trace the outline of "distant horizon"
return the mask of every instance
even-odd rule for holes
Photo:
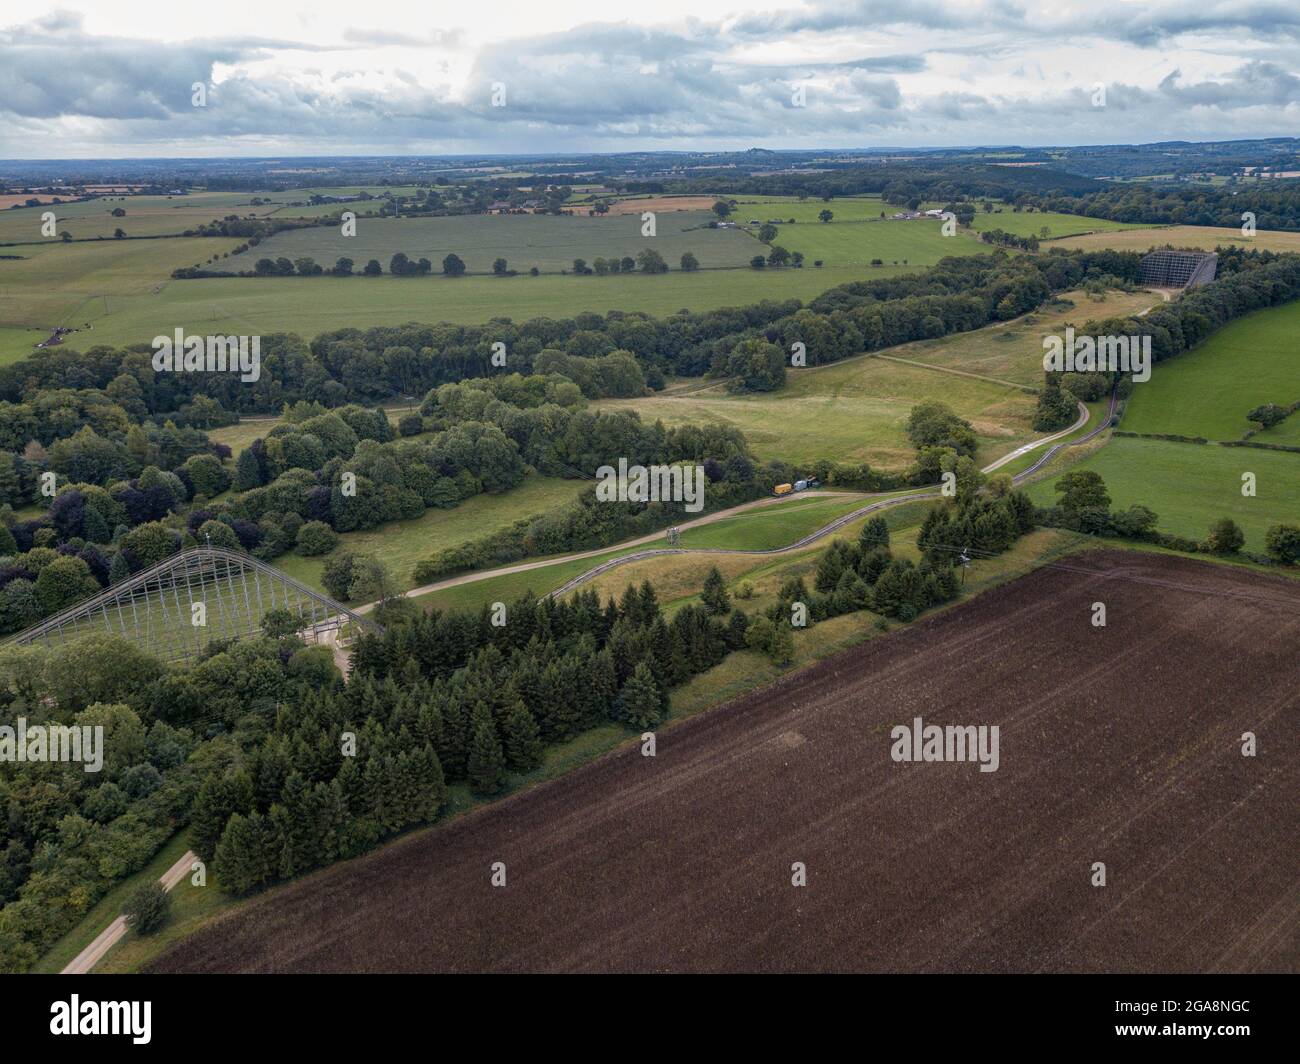
[[[1100,0],[964,0],[660,0],[653,10],[614,1],[595,9],[579,0],[553,0],[544,6],[512,0],[446,10],[400,1],[374,14],[338,0],[319,0],[305,13],[247,0],[183,8],[156,0],[106,10],[84,0],[29,4],[0,0],[0,158],[10,160],[323,157],[343,154],[439,156],[689,150],[737,151],[761,143],[776,151],[814,150],[826,144],[875,140],[893,150],[960,150],[1012,140],[1022,147],[1089,146],[1175,141],[1231,140],[1253,129],[1257,139],[1300,134],[1300,7],[1267,0],[1254,3]]]
[[[429,152],[344,152],[301,154],[282,152],[260,155],[232,153],[204,155],[164,155],[0,157],[0,163],[99,164],[153,162],[186,163],[224,159],[251,162],[274,162],[284,160],[439,160],[520,159],[561,160],[566,158],[615,157],[646,154],[691,156],[734,155],[755,151],[786,155],[801,155],[818,152],[844,154],[853,153],[885,154],[899,152],[939,153],[965,151],[1047,151],[1056,149],[1109,148],[1149,148],[1166,145],[1246,144],[1264,142],[1300,142],[1300,136],[1279,135],[1143,141],[1111,141],[1040,144],[1016,143],[987,143],[952,145],[817,146],[772,148],[759,144],[744,148],[702,147],[687,149],[624,148],[612,150],[538,152],[533,151]]]

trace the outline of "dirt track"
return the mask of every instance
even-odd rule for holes
[[[180,945],[155,963],[158,971],[572,971],[861,970],[888,971],[1296,971],[1300,966],[1300,656],[1300,587],[1291,582],[1160,556],[1100,551],[1045,569],[884,639],[878,639],[662,733],[654,760],[630,746],[557,780],[348,865],[335,867],[267,895]],[[898,764],[889,759],[889,729],[919,714],[929,723],[1001,725],[1001,767],[984,775],[972,764]],[[507,887],[488,885],[493,861],[507,863]],[[793,861],[807,863],[808,887],[789,885]],[[1242,732],[1258,735],[1259,756],[1241,756]],[[1089,885],[1094,861],[1106,862],[1108,886]],[[1090,624],[1094,601],[1106,602],[1108,626]]]

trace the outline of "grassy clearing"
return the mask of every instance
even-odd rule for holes
[[[798,465],[824,459],[846,462],[866,462],[881,469],[900,470],[912,463],[915,453],[903,430],[912,405],[927,399],[941,399],[973,423],[981,438],[980,463],[993,460],[1034,436],[1031,427],[1035,398],[1018,388],[866,355],[823,367],[790,370],[785,388],[765,395],[729,395],[721,388],[701,392],[601,402],[601,407],[635,409],[647,420],[662,419],[667,426],[715,421],[740,427],[760,460],[781,459]]]
[[[1229,228],[1189,226],[1169,226],[1165,227],[1140,227],[1112,232],[1096,232],[1089,235],[1071,237],[1053,242],[1052,247],[1076,248],[1090,250],[1107,248],[1140,251],[1171,245],[1176,248],[1190,248],[1210,250],[1223,245],[1238,245],[1274,251],[1300,251],[1300,232],[1258,232],[1254,238],[1243,237],[1239,229]]]
[[[248,447],[256,438],[264,438],[282,421],[278,417],[245,419],[233,425],[207,430],[207,434],[213,442],[222,443],[232,447],[232,458],[237,458],[240,452]]]
[[[1110,289],[1100,301],[1076,290],[1062,293],[1058,300],[1019,318],[973,331],[905,345],[887,350],[884,354],[911,359],[929,365],[1008,380],[1035,388],[1041,387],[1043,379],[1043,337],[1062,333],[1069,324],[1080,330],[1089,320],[1120,316],[1135,316],[1160,302],[1159,296],[1142,291],[1132,294]]]
[[[148,341],[164,326],[205,333],[254,333],[293,332],[307,339],[334,329],[425,322],[481,323],[500,316],[522,321],[535,317],[567,318],[586,311],[601,313],[614,309],[667,315],[682,309],[697,311],[750,304],[765,299],[812,298],[837,285],[861,278],[865,271],[855,267],[767,271],[745,269],[701,271],[689,274],[676,270],[664,275],[577,276],[424,278],[290,278],[165,281],[170,266],[144,288],[132,297],[112,299],[107,313],[97,304],[87,315],[96,327],[88,342],[121,343]],[[13,315],[8,293],[0,287],[0,325],[24,324],[35,316],[28,309],[25,317]],[[158,241],[151,246],[185,244],[189,241]],[[4,267],[16,264],[0,262],[0,285],[4,280]],[[58,296],[55,306],[65,308],[69,300]],[[175,263],[193,265],[194,257]]]
[[[1300,330],[1300,300],[1282,306],[1261,310],[1230,323],[1192,351],[1155,365],[1151,380],[1135,387],[1124,421],[1124,430],[1143,433],[1200,436],[1218,440],[1239,439],[1251,426],[1245,414],[1266,401],[1285,406],[1300,399],[1300,378],[1294,354],[1294,338]],[[1285,437],[1300,434],[1300,429],[1285,423],[1256,438],[1264,442],[1287,442]]]
[[[428,257],[438,271],[446,254],[457,253],[471,272],[490,273],[495,259],[503,256],[514,270],[527,271],[534,266],[549,274],[572,269],[574,258],[584,258],[589,264],[597,257],[635,257],[643,248],[657,250],[674,269],[685,251],[693,252],[703,267],[742,266],[760,249],[744,231],[704,227],[715,216],[710,212],[662,212],[656,219],[656,236],[643,237],[641,215],[606,216],[482,215],[424,218],[384,218],[359,222],[355,237],[344,237],[337,227],[318,227],[281,232],[232,260],[238,268],[250,269],[258,258],[311,256],[323,265],[332,265],[339,256],[351,257],[359,268],[370,258],[377,258],[386,272],[393,253],[403,251],[411,258]]]
[[[1159,515],[1158,527],[1163,531],[1198,540],[1204,538],[1213,520],[1230,516],[1245,532],[1246,549],[1263,553],[1265,532],[1273,523],[1295,522],[1300,513],[1300,456],[1286,453],[1118,437],[1069,468],[1094,470],[1104,479],[1114,508],[1121,509],[1134,504],[1145,504]],[[1057,497],[1053,489],[1057,474],[1031,484],[1028,494],[1040,505],[1050,505]],[[1243,472],[1256,473],[1257,496],[1244,498],[1241,493]]]
[[[560,506],[574,499],[586,485],[584,481],[530,475],[519,487],[500,495],[479,494],[450,509],[431,509],[413,520],[392,522],[375,529],[341,535],[338,549],[375,555],[389,566],[401,591],[415,586],[412,576],[415,564],[442,551],[488,535],[519,520]],[[319,579],[329,555],[308,558],[287,553],[274,561],[274,565],[296,579],[319,591],[325,591]]]
[[[854,497],[822,498],[814,497],[768,507],[760,507],[729,518],[683,531],[681,535],[681,545],[690,548],[720,548],[746,550],[767,550],[787,545],[827,524],[836,518],[868,503],[871,499],[863,494]]]

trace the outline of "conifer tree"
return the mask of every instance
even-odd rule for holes
[[[505,755],[510,768],[517,772],[527,772],[539,765],[542,757],[542,746],[539,730],[535,721],[522,702],[517,702],[507,715],[505,722]]]
[[[649,666],[643,661],[638,663],[619,694],[618,718],[631,728],[641,729],[657,725],[661,718],[661,703],[659,690]]]
[[[130,574],[129,566],[125,555],[119,550],[113,557],[109,567],[109,575],[110,583],[115,585],[126,579]]]
[[[890,536],[887,522],[883,516],[877,516],[870,519],[863,527],[860,533],[859,544],[865,551],[879,547],[888,547],[890,543]]]
[[[720,572],[716,567],[712,567],[706,577],[701,594],[701,600],[710,615],[724,615],[730,611],[730,597],[723,578]]]
[[[480,702],[475,706],[471,718],[471,738],[467,764],[469,782],[474,793],[485,796],[497,793],[505,783],[505,757],[490,711],[485,703]]]

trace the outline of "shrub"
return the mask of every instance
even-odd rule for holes
[[[1279,524],[1270,527],[1266,533],[1265,544],[1269,557],[1279,564],[1290,565],[1300,563],[1300,526]]]
[[[1206,548],[1209,552],[1219,554],[1234,554],[1239,552],[1245,541],[1244,535],[1239,527],[1229,518],[1225,517],[1219,519],[1211,526],[1206,543]]]
[[[161,929],[170,917],[170,897],[159,882],[154,880],[135,889],[128,897],[123,907],[123,913],[128,927],[140,935],[150,935]]]
[[[328,553],[334,549],[338,541],[337,533],[327,524],[321,521],[308,521],[297,530],[296,543],[298,553],[304,556],[314,556]]]

